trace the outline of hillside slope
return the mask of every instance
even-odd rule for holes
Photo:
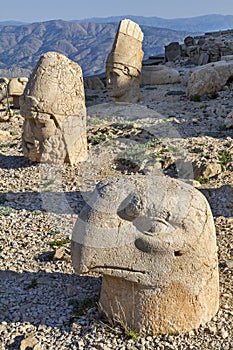
[[[65,55],[82,66],[84,76],[86,76],[100,73],[104,71],[106,58],[111,49],[117,28],[118,23],[95,23],[89,22],[81,23],[77,23],[59,20],[35,23],[19,26],[0,26],[0,76],[10,76],[29,75],[39,58],[44,52],[51,51],[56,51]],[[164,46],[172,41],[181,41],[190,33],[165,29],[142,26],[145,37],[143,42],[144,58],[164,51]]]

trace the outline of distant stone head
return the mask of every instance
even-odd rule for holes
[[[128,19],[125,19],[120,22],[113,46],[111,51],[107,58],[106,65],[106,70],[107,86],[109,95],[116,98],[114,99],[118,102],[137,102],[140,98],[140,75],[142,67],[143,52],[142,49],[143,34],[139,26],[139,25]]]

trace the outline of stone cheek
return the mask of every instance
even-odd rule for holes
[[[110,97],[115,97],[116,102],[127,102],[134,103],[139,101],[140,99],[140,80],[138,75],[138,77],[134,77],[129,75],[126,75],[123,70],[113,68],[107,72],[108,79],[107,80],[107,85],[108,93]]]
[[[86,121],[86,112],[83,81],[81,68],[75,63],[71,61],[63,55],[53,52],[48,52],[41,57],[36,67],[31,76],[23,94],[20,99],[20,105],[21,113],[25,119],[23,133],[23,149],[24,155],[34,161],[42,162],[59,163],[68,162],[72,164],[85,160],[87,156]]]

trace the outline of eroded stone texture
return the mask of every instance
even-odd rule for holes
[[[180,83],[180,75],[178,71],[172,68],[160,65],[156,65],[158,66],[144,66],[142,70],[141,77],[141,84],[146,85],[158,85],[169,84]]]
[[[225,121],[224,124],[226,128],[233,128],[233,112],[230,112],[227,116]]]
[[[180,42],[173,42],[165,46],[165,61],[173,61],[180,60],[181,58],[181,47],[179,43]]]
[[[191,64],[199,65],[203,65],[212,62],[220,61],[223,56],[229,55],[233,54],[233,30],[227,30],[225,31],[208,32],[203,35],[193,37],[189,36],[184,39],[184,44],[180,44],[176,42],[172,42],[167,46],[165,46],[165,57],[167,61],[174,61],[188,58]]]
[[[207,94],[212,94],[217,92],[223,89],[227,82],[233,80],[233,61],[221,61],[213,63],[209,63],[203,66],[196,68],[189,78],[188,84],[186,92],[187,97],[197,96],[195,95],[201,96]]]
[[[14,107],[19,108],[19,98],[23,93],[25,88],[28,81],[28,78],[26,77],[18,77],[20,78],[15,78],[11,79],[8,85],[8,89],[9,97],[10,95],[13,99],[13,103]]]
[[[140,98],[140,76],[142,65],[143,53],[142,48],[143,34],[139,26],[130,20],[125,19],[120,22],[113,46],[112,50],[108,56],[106,63],[106,69],[107,87],[109,95],[116,98],[114,99],[118,102],[137,102]]]
[[[150,333],[157,334],[182,332],[196,328],[201,324],[209,321],[216,312],[219,304],[218,267],[215,228],[212,215],[208,204],[204,196],[198,191],[184,182],[163,176],[150,175],[142,176],[124,176],[103,181],[96,185],[96,189],[89,201],[80,214],[73,232],[71,247],[73,264],[76,272],[81,273],[97,272],[103,274],[103,282],[100,301],[103,310],[110,318],[123,321],[130,328],[142,333]]]
[[[41,56],[41,57],[28,82],[23,94],[20,98],[20,110],[22,115],[25,119],[22,138],[23,140],[23,151],[24,155],[33,161],[58,163],[66,161],[72,164],[85,160],[87,155],[86,120],[86,113],[84,87],[82,73],[80,66],[63,55],[55,52],[49,52]]]

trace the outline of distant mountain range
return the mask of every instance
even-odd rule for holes
[[[158,17],[149,17],[126,15],[128,16],[119,16],[103,18],[87,18],[82,20],[74,21],[80,23],[84,22],[105,23],[109,23],[118,22],[122,19],[126,18],[130,19],[134,21],[140,25],[163,28],[176,30],[181,31],[185,31],[198,32],[203,33],[207,31],[213,31],[224,30],[233,28],[233,15],[224,15],[212,14],[210,15],[206,15],[194,17],[186,18],[166,19]]]
[[[117,28],[118,23],[80,23],[68,22],[60,20],[55,20],[39,23],[35,23],[18,26],[0,26],[0,76],[6,76],[10,77],[17,76],[28,76],[43,53],[49,51],[55,51],[63,54],[79,64],[82,68],[84,76],[102,73],[105,69],[105,63],[107,56],[111,49]],[[143,43],[144,55],[145,58],[159,53],[163,53],[165,45],[173,41],[182,41],[190,32],[185,32],[141,26],[145,36]]]
[[[65,55],[82,66],[84,76],[87,76],[104,72],[106,58],[111,49],[119,21],[123,18],[130,18],[140,25],[144,33],[143,49],[144,51],[144,59],[164,52],[164,46],[173,41],[183,42],[183,39],[187,36],[208,31],[221,30],[233,28],[233,16],[212,15],[189,18],[168,20],[156,17],[142,17],[128,16],[101,18],[96,18],[74,21],[53,20],[49,21],[24,24],[12,21],[8,22],[0,22],[0,76],[14,77],[15,76],[29,76],[39,58],[44,52],[51,51],[56,51]]]

